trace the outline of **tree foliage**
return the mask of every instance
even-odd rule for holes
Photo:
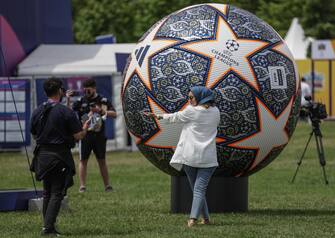
[[[290,25],[293,18],[296,17],[301,18],[302,14],[301,10],[304,0],[277,1],[273,1],[261,0],[258,8],[255,14],[272,26],[282,37],[284,37]]]
[[[97,35],[112,34],[116,36],[118,42],[122,43],[127,42],[137,42],[140,37],[156,22],[165,16],[184,7],[204,2],[200,0],[99,0],[72,0],[73,10],[73,24],[75,36],[75,41],[79,43],[93,43]],[[289,27],[293,17],[299,17],[308,36],[312,36],[318,38],[335,38],[335,1],[321,0],[233,0],[229,1],[219,0],[211,0],[206,2],[231,4],[251,12],[268,23],[284,37]]]
[[[335,39],[335,0],[327,1],[329,0],[305,0],[305,3],[302,9],[303,14],[305,15],[301,18],[301,22],[305,31],[306,35],[314,37],[318,39]]]

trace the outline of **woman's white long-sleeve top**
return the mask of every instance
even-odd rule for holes
[[[175,152],[170,162],[171,166],[178,170],[181,170],[183,164],[194,167],[201,168],[206,168],[218,166],[217,158],[216,143],[217,128],[220,121],[220,113],[217,107],[212,107],[206,108],[202,106],[193,106],[189,105],[182,111],[169,114],[163,114],[163,119],[167,120],[171,123],[184,123],[182,130]]]

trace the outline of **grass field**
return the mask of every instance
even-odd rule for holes
[[[103,193],[103,187],[95,159],[91,158],[89,162],[88,191],[83,194],[78,193],[78,178],[76,177],[75,185],[69,191],[70,212],[62,212],[58,220],[58,229],[69,237],[240,237],[335,237],[335,122],[325,122],[321,125],[327,163],[326,170],[330,184],[327,187],[324,183],[318,159],[314,140],[312,140],[294,184],[289,183],[296,168],[297,159],[302,152],[311,129],[308,124],[299,124],[290,142],[278,158],[267,167],[249,178],[249,212],[243,213],[211,214],[213,225],[190,229],[186,227],[187,214],[170,214],[170,177],[162,173],[152,165],[139,153],[116,152],[108,154],[108,163],[111,179],[114,189],[112,193]],[[0,237],[38,237],[42,225],[41,215],[36,212],[6,212],[0,214]],[[25,156],[17,153],[0,153],[0,189],[32,187]],[[74,160],[78,161],[77,154]],[[39,189],[42,184],[38,183]]]

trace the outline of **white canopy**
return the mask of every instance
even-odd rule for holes
[[[307,55],[307,52],[309,44],[314,40],[310,37],[306,38],[305,35],[304,31],[302,27],[299,23],[298,18],[293,18],[289,29],[285,37],[285,41],[293,55],[294,59],[298,60],[299,59],[306,59]]]
[[[131,53],[136,44],[113,44],[71,45],[63,45],[41,45],[36,49],[23,61],[18,65],[18,75],[23,76],[32,76],[53,75],[57,76],[76,75],[110,75],[117,72],[116,53]]]

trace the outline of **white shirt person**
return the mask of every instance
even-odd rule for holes
[[[305,106],[309,103],[308,102],[305,98],[307,96],[312,96],[311,88],[309,84],[307,83],[305,78],[303,77],[302,76],[301,83],[301,106]]]
[[[190,104],[184,110],[170,114],[156,115],[150,112],[149,115],[160,119],[168,120],[171,123],[183,123],[182,131],[175,152],[169,164],[177,170],[183,169],[187,176],[193,193],[192,207],[189,219],[187,223],[188,227],[193,227],[201,213],[203,217],[202,224],[209,224],[209,213],[205,196],[207,187],[210,179],[218,165],[216,147],[216,142],[217,128],[220,122],[220,111],[214,104],[214,95],[213,91],[202,86],[195,86],[190,89],[189,96]]]
[[[170,162],[171,166],[180,171],[183,165],[186,165],[199,168],[205,168],[218,166],[216,147],[216,142],[217,128],[220,121],[220,113],[217,107],[213,106],[206,108],[201,105],[191,106],[193,105],[188,105],[185,110],[169,114],[163,114],[163,119],[167,120],[171,123],[184,123],[179,141],[173,156]]]

